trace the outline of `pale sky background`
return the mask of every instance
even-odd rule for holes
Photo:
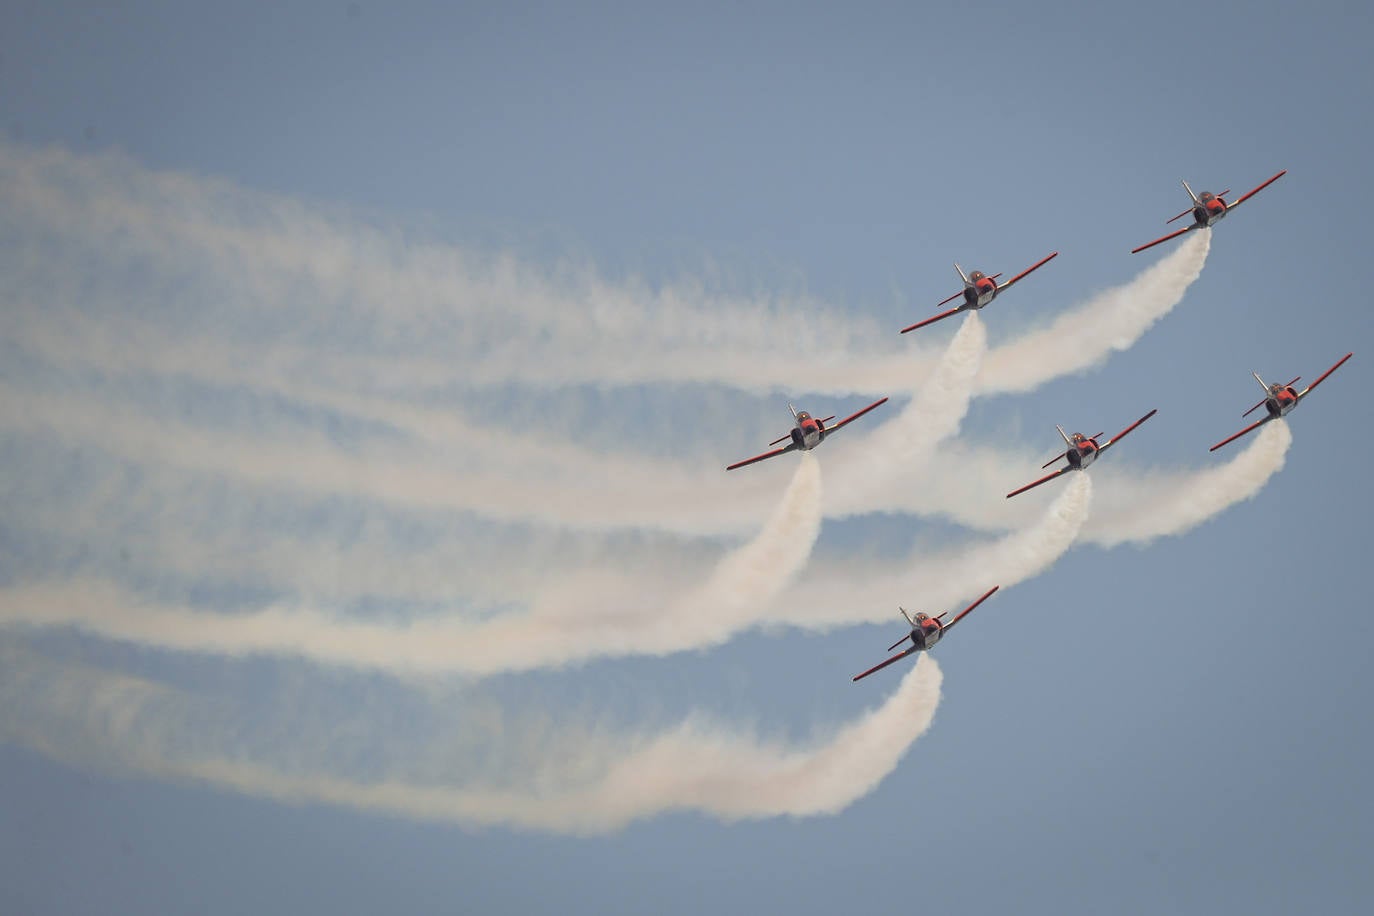
[[[13,3],[0,12],[0,910],[6,913],[765,912],[1277,913],[1362,911],[1374,903],[1369,558],[1369,314],[1361,271],[1369,253],[1370,11],[1356,4],[1113,4],[749,5],[289,3],[266,5]],[[1111,434],[1154,407],[1160,412],[1090,471],[1092,500],[1057,547],[1050,513],[1082,494],[1060,481],[1006,503],[1056,449],[1054,426]],[[895,607],[954,608],[1000,580],[1004,587],[925,660],[851,684],[903,631]],[[788,428],[785,403],[840,416],[886,393],[893,401],[814,452],[724,474]],[[950,261],[1010,275],[1057,249],[1061,255],[979,315],[897,335],[959,286]],[[1210,233],[1130,256],[1187,203],[1180,185],[1243,193],[1284,167],[1290,172]],[[1209,455],[1260,394],[1249,374],[1309,382],[1349,350],[1356,355],[1284,423]],[[1078,313],[1055,337],[1084,339],[1147,300],[1160,320],[1069,352],[1109,357],[1080,372],[1031,332]],[[982,376],[943,393],[986,329]],[[1011,363],[1035,379],[1015,392],[988,379]]]

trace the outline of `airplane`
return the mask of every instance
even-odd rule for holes
[[[892,651],[910,638],[912,647],[853,677],[851,681],[856,682],[916,652],[930,649],[956,624],[1001,587],[994,586],[961,612],[948,623],[941,621],[948,611],[932,617],[922,612],[918,612],[913,616],[907,613],[904,608],[898,608],[912,629],[910,633],[889,647],[888,651]]]
[[[1251,197],[1287,173],[1284,169],[1230,204],[1225,201],[1223,196],[1229,193],[1229,189],[1215,195],[1210,192],[1194,193],[1186,181],[1181,182],[1193,202],[1192,207],[1169,219],[1165,223],[1170,223],[1191,213],[1195,223],[1134,249],[1130,253],[1138,253],[1193,230],[1212,226]]]
[[[788,445],[727,466],[726,470],[732,470],[792,451],[813,449],[828,437],[846,425],[885,403],[889,398],[884,397],[832,426],[825,426],[834,416],[818,420],[805,411],[797,411],[789,402],[788,407],[795,421],[795,427],[788,434],[769,443],[770,446],[777,445],[790,437],[791,441]]]
[[[1089,438],[1078,432],[1068,436],[1061,426],[1056,426],[1067,447],[1066,451],[1046,462],[1042,469],[1063,458],[1069,462],[1065,467],[1007,494],[1008,499],[1074,470],[1084,470],[1098,458],[1102,453],[1155,414],[1158,410],[1153,410],[1105,442],[1099,445],[1097,440],[1101,433]]]
[[[1268,422],[1288,414],[1314,389],[1338,368],[1354,355],[1349,352],[1304,390],[1299,392],[1292,387],[1301,377],[1296,377],[1286,384],[1266,384],[1257,373],[1252,373],[1265,392],[1265,398],[1244,413],[1243,418],[1262,406],[1266,407],[1267,415],[1262,419],[1214,445],[1208,451],[1214,451],[1247,434]]]
[[[980,309],[995,299],[997,295],[1010,287],[1058,255],[1057,251],[1052,253],[1005,283],[999,285],[995,282],[1001,273],[988,276],[981,271],[976,270],[966,274],[956,261],[954,265],[964,283],[964,289],[937,304],[937,308],[955,300],[962,295],[964,303],[953,309],[923,320],[901,330],[903,334],[917,329],[970,309]]]

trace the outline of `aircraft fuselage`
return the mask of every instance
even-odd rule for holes
[[[1288,386],[1273,392],[1266,400],[1266,408],[1270,417],[1275,418],[1285,416],[1297,406],[1298,402],[1297,394],[1292,387]]]
[[[914,646],[918,649],[925,650],[932,648],[941,638],[944,632],[939,622],[932,618],[918,621],[918,625],[911,630],[910,637]]]
[[[995,280],[986,276],[980,271],[973,271],[969,276],[969,282],[964,289],[965,308],[980,309],[992,301],[997,296],[997,286]]]
[[[1198,196],[1198,203],[1192,211],[1195,223],[1199,227],[1210,227],[1227,215],[1228,207],[1223,199],[1208,192],[1204,192]]]
[[[1072,446],[1067,450],[1066,455],[1069,465],[1077,469],[1084,469],[1097,459],[1099,452],[1098,444],[1092,438],[1080,438],[1076,436]]]
[[[801,412],[797,417],[797,425],[792,429],[791,436],[792,440],[799,450],[811,450],[820,444],[824,439],[827,431],[822,422],[815,419],[805,412]]]

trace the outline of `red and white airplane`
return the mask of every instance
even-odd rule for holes
[[[776,445],[790,438],[790,442],[785,446],[727,466],[726,470],[732,470],[789,452],[796,450],[810,450],[816,447],[830,435],[886,402],[888,398],[884,397],[832,426],[826,426],[833,416],[818,420],[805,411],[797,411],[789,402],[788,407],[795,419],[795,426],[789,433],[768,444]]]
[[[1138,253],[1193,230],[1211,226],[1226,216],[1255,194],[1287,173],[1284,169],[1254,189],[1228,204],[1223,196],[1229,193],[1229,189],[1217,194],[1205,191],[1200,194],[1194,193],[1186,181],[1181,182],[1193,202],[1193,206],[1166,221],[1170,223],[1191,213],[1194,223],[1134,249],[1131,253]]]
[[[1000,273],[989,276],[978,270],[966,274],[956,261],[954,265],[964,283],[964,289],[937,304],[937,308],[955,300],[962,295],[964,302],[955,308],[902,329],[900,333],[906,333],[936,322],[966,310],[982,308],[995,299],[997,295],[1010,287],[1058,255],[1057,251],[1052,253],[1005,283],[998,285],[996,281]]]
[[[889,647],[888,651],[892,651],[909,639],[912,643],[912,647],[853,677],[851,681],[857,681],[917,652],[930,649],[942,638],[945,633],[1001,587],[995,585],[946,624],[941,621],[949,611],[933,616],[918,611],[914,616],[907,613],[903,607],[899,609],[911,628],[910,633]]]
[[[1068,463],[1065,467],[1007,494],[1008,499],[1072,471],[1084,470],[1109,448],[1155,414],[1158,410],[1153,410],[1105,442],[1099,445],[1097,440],[1101,433],[1089,438],[1078,432],[1068,436],[1061,426],[1056,426],[1067,447],[1066,451],[1046,462],[1041,468],[1046,468],[1060,459],[1067,459]]]
[[[1299,393],[1293,386],[1302,377],[1296,377],[1286,384],[1266,384],[1257,373],[1252,373],[1259,384],[1265,391],[1265,398],[1244,413],[1243,418],[1262,406],[1266,407],[1267,415],[1263,418],[1211,447],[1208,451],[1214,451],[1247,434],[1268,422],[1288,414],[1315,388],[1354,354],[1348,353],[1310,385]]]

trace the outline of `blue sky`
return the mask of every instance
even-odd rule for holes
[[[1362,387],[1372,324],[1357,292],[1368,232],[1367,11],[1204,5],[807,9],[781,4],[706,8],[300,4],[262,11],[189,4],[11,5],[0,17],[0,220],[3,291],[0,758],[0,907],[8,913],[305,911],[605,912],[918,907],[1055,913],[1352,910],[1372,899],[1368,607],[1359,571],[1369,530]],[[1160,413],[1091,471],[1091,500],[1073,546],[1051,551],[1049,514],[1067,487],[1003,501],[1055,448],[1054,426],[1112,433],[1153,407]],[[919,696],[934,666],[848,682],[902,632],[895,608],[955,606],[1015,566],[1019,574],[939,647],[939,708]],[[950,262],[1013,273],[1055,249],[1062,255],[981,313],[984,383],[964,377],[954,354],[982,353],[959,318],[902,338],[896,333],[958,287]],[[1349,350],[1357,353],[1287,424],[1294,440],[1207,454],[1258,395],[1249,374],[1311,380]],[[785,402],[842,415],[885,393],[894,400],[802,461],[721,472],[786,429]],[[1186,200],[1179,185],[1245,191],[1283,167],[1290,173],[1203,239],[1132,256]],[[1131,304],[1160,312],[1085,371],[1064,371],[1029,335],[1068,313],[1080,332],[1121,328]],[[602,824],[576,801],[628,760],[647,801],[625,824]],[[1020,353],[1029,391],[992,390],[987,373]],[[1226,504],[1194,527],[1165,495]],[[995,552],[1020,532],[1043,570]],[[790,777],[783,764],[811,752],[824,778]],[[753,791],[722,802],[737,775],[759,775]],[[777,797],[795,816],[747,814]],[[634,795],[623,781],[600,811]]]

